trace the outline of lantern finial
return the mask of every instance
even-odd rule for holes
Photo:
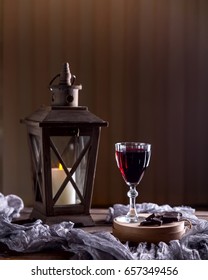
[[[81,85],[74,85],[75,80],[76,76],[71,74],[69,64],[68,62],[67,62],[63,64],[61,71],[61,73],[56,75],[51,81],[49,85],[49,87],[52,92],[52,106],[64,106],[77,107],[78,105],[78,91],[83,88],[82,87]],[[52,84],[55,80],[58,76],[59,78],[59,84],[57,85],[52,85]]]
[[[76,77],[75,75],[71,75],[69,64],[67,61],[65,64],[64,62],[62,69],[61,68],[60,79],[60,83],[58,83],[62,85],[66,85],[70,86],[74,84]]]

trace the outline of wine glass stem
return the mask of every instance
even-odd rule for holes
[[[138,195],[138,193],[136,189],[136,185],[132,185],[134,186],[130,186],[130,189],[127,194],[129,198],[129,213],[128,211],[127,216],[130,222],[136,222],[138,220],[138,216],[136,208],[136,198]]]

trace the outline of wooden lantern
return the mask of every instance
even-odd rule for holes
[[[94,224],[90,215],[90,211],[98,151],[101,127],[108,125],[107,122],[92,114],[86,107],[78,106],[78,91],[82,86],[74,86],[75,76],[71,76],[68,63],[65,63],[60,76],[60,81],[58,86],[52,86],[50,82],[50,89],[52,92],[52,106],[48,107],[41,107],[28,117],[23,120],[27,127],[28,140],[31,154],[34,201],[34,205],[31,217],[41,219],[47,223],[54,223],[64,221],[71,221],[82,226],[89,226]]]

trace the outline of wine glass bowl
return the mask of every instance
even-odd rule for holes
[[[150,158],[151,154],[151,145],[146,143],[136,142],[121,142],[115,144],[115,156],[118,167],[125,182],[129,186],[129,190],[127,194],[129,198],[129,210],[127,214],[128,215],[117,217],[118,221],[129,223],[139,222],[141,220],[137,212],[136,207],[136,198],[138,195],[136,188],[142,179],[143,176],[146,169],[149,165]]]

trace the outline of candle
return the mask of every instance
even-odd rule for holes
[[[71,204],[75,204],[76,202],[76,192],[74,188],[71,183],[72,182],[68,182],[60,196],[56,203],[56,205],[62,205]],[[52,183],[53,197],[54,197],[66,177],[66,174],[61,165],[62,164],[59,164],[59,168],[52,168]],[[72,170],[70,169],[72,168],[68,168],[68,171]],[[72,177],[74,180],[74,175]]]

